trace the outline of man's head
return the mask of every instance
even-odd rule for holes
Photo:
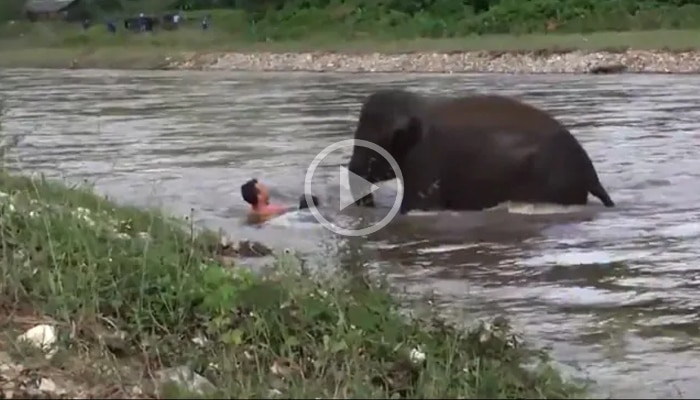
[[[256,180],[258,179],[253,178],[244,183],[241,187],[241,195],[245,201],[253,206],[269,203],[269,192],[266,186]]]

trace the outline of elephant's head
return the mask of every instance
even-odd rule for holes
[[[406,155],[421,141],[425,133],[425,125],[423,117],[424,101],[417,95],[403,90],[388,90],[374,93],[367,98],[362,107],[354,138],[372,143],[383,149],[392,156],[400,168]],[[397,177],[388,160],[379,153],[368,148],[355,144],[348,167],[349,171],[372,183],[383,182]],[[371,194],[365,198],[358,201],[357,204],[366,205],[371,205]]]

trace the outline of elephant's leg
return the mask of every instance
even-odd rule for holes
[[[531,170],[531,181],[535,186],[529,194],[540,197],[539,201],[565,205],[587,205],[589,187],[588,182],[588,169],[583,161],[572,136],[568,135],[560,135],[545,145],[533,160]]]
[[[451,157],[441,171],[442,182],[441,189],[445,209],[478,211],[494,207],[508,200],[508,195],[514,182],[513,175],[513,170],[517,170],[511,161],[503,159],[495,160],[496,156],[489,155],[483,158],[471,157]]]
[[[562,173],[554,173],[549,176],[549,180],[544,190],[544,199],[546,202],[564,205],[583,205],[587,204],[588,198],[588,191],[585,182],[580,182],[580,180],[573,179],[568,182],[564,181],[566,180]]]
[[[400,182],[403,186],[403,196],[400,211],[402,214],[412,210],[416,210],[427,211],[445,208],[444,200],[442,196],[442,189],[444,182],[439,173],[440,168],[438,161],[434,160],[429,148],[421,148],[408,159],[401,163],[401,174],[404,179]]]
[[[427,211],[444,209],[445,205],[443,200],[441,186],[443,182],[437,177],[427,183],[421,184],[412,179],[402,181],[404,191],[400,211],[403,214],[413,210]]]
[[[446,185],[443,194],[445,201],[445,208],[452,210],[465,210],[478,211],[488,209],[496,206],[508,200],[508,190],[510,183],[504,179],[462,179],[458,180],[451,180],[450,185]]]
[[[357,179],[349,176],[348,182],[349,186],[350,194],[355,201],[354,202],[355,206],[371,207],[375,206],[373,194],[369,191],[370,187],[366,180],[361,179]]]

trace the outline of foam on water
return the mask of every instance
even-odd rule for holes
[[[560,306],[581,306],[614,307],[638,305],[651,303],[658,299],[658,295],[651,293],[637,293],[632,291],[626,292],[615,292],[593,288],[585,287],[571,287],[569,288],[560,288],[543,292],[540,297],[543,301]]]
[[[318,229],[322,227],[308,210],[297,210],[295,211],[291,211],[267,221],[264,225],[297,229]]]
[[[513,214],[532,215],[541,215],[564,214],[575,213],[583,211],[587,209],[587,206],[566,206],[548,203],[530,203],[504,202],[485,210],[486,211],[506,211]],[[406,215],[415,216],[434,216],[447,213],[460,214],[458,211],[411,211]]]
[[[513,214],[536,215],[541,215],[564,214],[580,212],[586,209],[586,206],[566,206],[548,203],[528,203],[506,202],[494,208],[497,209],[505,208],[508,212]]]
[[[478,247],[478,244],[466,244],[462,245],[443,245],[432,247],[426,247],[415,250],[419,254],[437,254],[453,252],[467,249],[472,248]]]
[[[342,260],[350,250],[375,250],[377,258],[366,266],[392,274],[391,283],[413,295],[430,289],[447,309],[485,315],[506,312],[529,340],[553,347],[555,359],[581,363],[603,389],[598,397],[606,397],[611,387],[623,398],[697,397],[700,392],[697,344],[699,270],[697,239],[700,235],[698,212],[700,167],[700,109],[696,103],[700,77],[660,75],[590,76],[537,75],[311,74],[255,73],[158,71],[5,71],[0,72],[7,101],[2,134],[24,138],[9,156],[13,168],[46,173],[48,177],[95,182],[98,190],[119,201],[150,205],[151,199],[179,216],[197,210],[197,221],[229,232],[232,237],[260,241],[274,248],[290,247],[325,260],[337,253]],[[297,202],[310,160],[328,145],[350,137],[365,95],[378,88],[411,87],[429,93],[492,92],[516,96],[550,111],[567,124],[588,152],[603,183],[619,207],[605,211],[595,198],[585,207],[504,203],[487,212],[413,212],[400,217],[364,242],[338,238],[306,213],[290,213],[255,228],[238,222],[233,215],[244,215],[248,207],[240,198],[238,184],[254,176],[267,183],[278,202]],[[330,154],[315,173],[313,190],[325,205],[338,204],[338,167],[347,164],[350,149]],[[332,220],[345,226],[377,222],[394,204],[396,181],[388,181],[375,192],[376,210],[349,208]],[[627,359],[609,359],[606,323],[623,323],[645,330],[644,336],[626,327],[619,333],[629,347],[617,350]],[[669,350],[662,338],[686,336],[684,349]]]
[[[598,264],[608,264],[618,262],[643,259],[652,255],[654,252],[646,251],[619,251],[621,250],[612,251],[580,250],[574,249],[571,250],[556,252],[544,255],[535,256],[521,261],[521,265],[532,266],[548,266],[552,265],[567,266]]]
[[[659,230],[659,234],[666,237],[679,238],[687,238],[696,237],[700,236],[700,222],[692,222],[668,227]]]

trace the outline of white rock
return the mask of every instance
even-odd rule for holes
[[[140,387],[136,386],[135,386],[131,388],[131,391],[132,395],[136,396],[140,396],[143,395],[143,391]]]
[[[46,378],[41,378],[41,380],[38,387],[39,391],[46,393],[57,394],[61,392],[55,382],[50,379]]]
[[[411,361],[415,363],[419,363],[424,361],[426,357],[425,353],[424,353],[417,348],[413,348],[415,349],[412,349],[409,355]]]
[[[196,373],[186,366],[181,366],[160,370],[155,374],[158,379],[159,387],[169,383],[175,384],[191,392],[202,394],[215,390],[215,386],[206,378]]]
[[[203,347],[207,344],[208,340],[203,336],[199,335],[191,339],[192,343],[196,344],[198,346]]]
[[[485,343],[490,340],[492,336],[491,332],[487,331],[486,332],[482,332],[479,336],[479,339],[480,343]]]
[[[57,341],[57,336],[56,329],[50,325],[42,324],[33,327],[18,337],[18,341],[23,341],[43,350],[48,351],[52,350]]]

